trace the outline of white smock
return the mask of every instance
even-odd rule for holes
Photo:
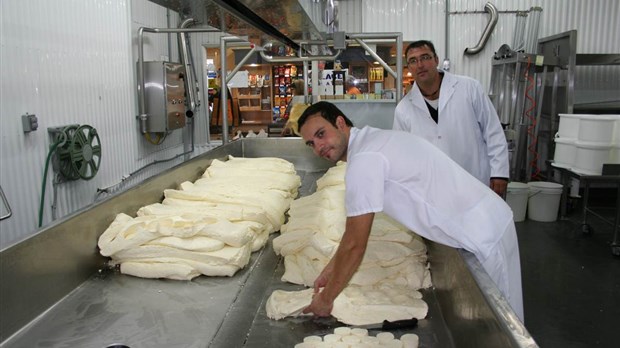
[[[410,132],[424,138],[435,145],[461,166],[485,185],[489,185],[491,177],[509,178],[508,152],[506,139],[497,114],[490,100],[484,92],[479,82],[467,77],[455,75],[445,72],[442,82],[440,92],[438,114],[438,124],[433,120],[419,88],[416,82],[411,90],[396,107],[393,129]]]
[[[488,187],[477,180],[447,156],[422,138],[410,134],[367,127],[360,129],[352,127],[350,136],[347,155],[346,186],[346,204],[347,216],[357,216],[368,213],[384,212],[411,230],[426,238],[442,244],[471,251],[477,258],[521,319],[523,315],[520,263],[516,232],[510,207]]]

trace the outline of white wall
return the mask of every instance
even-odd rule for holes
[[[483,11],[488,0],[437,0],[431,1],[409,0],[360,0],[358,1],[341,1],[340,5],[343,9],[340,20],[341,30],[350,31],[361,28],[361,32],[403,32],[403,40],[408,41],[427,39],[433,41],[441,61],[445,58],[450,58],[453,73],[468,75],[477,79],[488,89],[490,83],[492,54],[504,43],[511,44],[516,20],[513,13],[500,13],[496,27],[482,52],[473,56],[466,56],[462,53],[468,47],[475,47],[488,21],[488,13],[453,14],[446,16],[446,12]],[[543,7],[539,31],[539,38],[545,37],[574,29],[578,30],[577,53],[620,53],[620,41],[615,37],[620,31],[620,22],[617,17],[620,12],[620,0],[504,0],[502,1],[491,1],[499,11],[529,10],[533,6]],[[604,88],[620,89],[620,69],[616,67],[578,67],[576,79],[577,89]],[[361,6],[362,16],[347,15],[353,13]],[[449,30],[446,35],[446,17]]]
[[[123,181],[129,174],[154,161],[171,158],[183,151],[181,130],[174,131],[161,146],[150,145],[142,137],[136,120],[137,108],[135,66],[137,59],[137,30],[140,26],[155,27],[166,27],[168,21],[166,9],[145,0],[1,0],[0,5],[1,19],[0,42],[1,85],[0,98],[1,145],[0,150],[0,185],[6,196],[13,215],[0,222],[0,250],[36,232],[38,224],[38,212],[44,166],[51,141],[46,128],[74,124],[87,124],[95,127],[101,139],[102,157],[99,173],[90,181],[78,180],[57,185],[57,217],[63,217],[92,203],[96,197],[97,189],[113,186],[112,191],[124,189],[181,162],[183,158],[151,166]],[[168,55],[167,34],[145,34],[145,60],[160,60]],[[203,107],[196,117],[196,154],[209,150],[210,145],[206,143],[206,113]],[[44,208],[44,224],[51,223],[54,192],[53,175],[51,168],[48,174]],[[27,112],[38,116],[39,130],[26,134],[22,131],[21,116]],[[178,60],[176,39],[173,39],[171,60]],[[178,15],[172,12],[169,17],[172,27],[177,27]],[[193,46],[194,51],[199,65],[202,54],[200,46]],[[6,208],[1,203],[3,216]]]
[[[168,159],[183,151],[181,130],[174,131],[161,146],[149,145],[138,131],[135,65],[137,58],[137,30],[140,26],[155,27],[177,26],[178,16],[146,0],[1,0],[0,69],[1,73],[0,108],[0,184],[9,202],[14,216],[0,222],[0,249],[35,233],[44,166],[50,143],[46,128],[74,124],[88,124],[96,128],[101,138],[103,153],[99,173],[90,181],[81,180],[57,185],[57,216],[61,217],[87,206],[95,200],[97,189],[113,186],[112,191],[124,189],[180,162],[182,158],[148,167],[123,182],[124,177],[156,160]],[[514,26],[514,14],[500,14],[499,22],[485,49],[478,56],[463,56],[463,50],[476,44],[487,22],[487,14],[449,15],[449,31],[446,36],[446,0],[350,0],[340,2],[340,29],[351,32],[403,32],[404,40],[429,39],[435,42],[440,58],[450,57],[453,72],[472,76],[488,87],[490,78],[492,53],[503,43],[511,43]],[[507,0],[494,3],[499,10],[526,10],[533,6],[541,6],[543,11],[539,36],[543,37],[573,29],[578,29],[578,53],[620,53],[620,41],[613,36],[620,32],[620,2],[616,0]],[[605,84],[619,89],[620,77],[617,70],[596,67],[581,69],[577,78],[578,87],[591,88]],[[168,51],[167,34],[145,34],[145,60],[176,59],[176,39],[172,39],[172,55]],[[198,76],[202,87],[202,45],[219,45],[219,34],[191,34],[191,40]],[[204,106],[196,115],[196,155],[212,147],[207,142],[207,114]],[[449,0],[450,11],[482,11],[486,0]],[[44,223],[51,222],[54,185],[51,171],[47,178]],[[38,116],[39,130],[26,134],[22,132],[21,116],[27,112]]]

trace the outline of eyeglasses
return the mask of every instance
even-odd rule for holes
[[[433,56],[428,54],[424,54],[417,58],[415,57],[410,58],[407,62],[408,65],[415,65],[419,62],[418,61],[422,62],[426,62],[431,60],[434,58]]]

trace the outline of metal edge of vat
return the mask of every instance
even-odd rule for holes
[[[97,243],[99,237],[118,213],[135,214],[139,208],[147,204],[161,202],[164,189],[176,188],[182,181],[197,180],[214,159],[224,159],[229,155],[237,157],[279,157],[289,160],[299,167],[324,170],[333,164],[312,154],[310,149],[298,138],[268,138],[266,139],[242,139],[223,145],[164,171],[131,188],[88,206],[46,226],[35,234],[0,251],[0,346],[11,337],[87,280],[106,264],[108,259],[99,254]]]
[[[516,315],[474,255],[464,250],[458,250],[427,240],[427,244],[434,288],[446,324],[450,331],[455,347],[524,347],[533,348],[538,346],[525,327]]]
[[[241,143],[231,143],[208,152],[167,170],[142,182],[131,188],[88,206],[46,226],[33,235],[0,251],[0,299],[0,342],[3,342],[67,295],[103,267],[107,259],[98,253],[97,240],[118,213],[135,214],[138,209],[145,204],[161,201],[163,189],[176,188],[181,182],[198,178],[214,158],[224,158],[227,154],[241,155],[242,151]]]

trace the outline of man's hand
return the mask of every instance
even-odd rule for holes
[[[316,316],[321,317],[326,317],[330,316],[333,308],[333,300],[326,299],[323,292],[317,292],[316,287],[311,304],[302,311],[306,314],[308,313],[312,313]]]
[[[314,289],[314,293],[315,295],[320,292],[318,291],[322,288],[326,286],[332,274],[333,270],[333,258],[326,266],[315,280],[314,285],[313,283]]]
[[[503,179],[494,178],[490,180],[490,188],[500,196],[504,198],[506,193],[508,182],[508,181],[504,179]]]

